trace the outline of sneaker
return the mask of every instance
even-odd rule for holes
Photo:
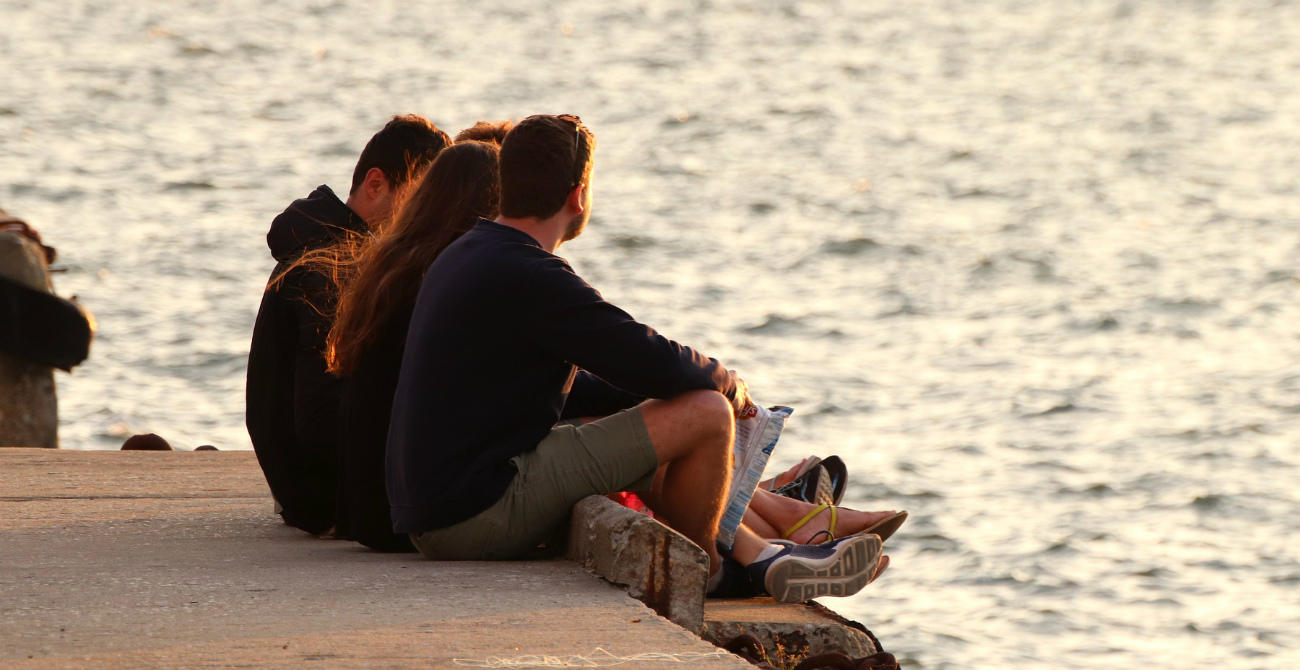
[[[847,482],[847,468],[839,456],[830,456],[809,467],[788,483],[772,489],[773,493],[812,504],[822,504],[838,506],[843,498]]]
[[[730,558],[724,556],[721,568],[722,576],[718,587],[706,593],[707,598],[751,598],[762,595],[762,591],[751,581],[750,575],[746,568]]]
[[[868,534],[851,536],[818,545],[804,545],[784,546],[776,556],[754,563],[746,568],[754,585],[762,585],[770,596],[779,602],[798,603],[822,596],[847,596],[855,594],[867,585],[875,574],[882,551],[882,545],[878,536]]]

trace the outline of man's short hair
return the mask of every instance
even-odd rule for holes
[[[548,219],[561,209],[569,193],[579,184],[589,183],[592,167],[591,159],[595,146],[595,137],[576,116],[535,115],[524,119],[507,134],[500,151],[501,191],[500,212],[504,217]]]
[[[449,136],[421,115],[409,114],[395,116],[369,140],[362,152],[354,170],[350,194],[355,194],[371,168],[379,168],[393,189],[405,185],[415,173],[429,164],[440,151],[451,143]]]
[[[480,121],[470,127],[460,131],[455,138],[455,142],[474,141],[493,143],[499,146],[503,143],[505,137],[514,125],[509,119],[499,121]]]

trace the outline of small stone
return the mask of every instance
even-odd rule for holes
[[[195,448],[195,451],[218,451],[219,449],[212,445],[202,445]]]
[[[156,434],[150,433],[151,434],[135,435],[127,439],[120,450],[141,450],[172,451],[173,449],[167,441]]]

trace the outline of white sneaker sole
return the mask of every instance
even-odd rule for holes
[[[768,569],[764,580],[767,591],[777,601],[789,603],[804,602],[820,596],[847,596],[855,594],[870,582],[882,552],[882,543],[876,535],[861,535],[846,538],[836,545],[834,553],[822,559],[812,559],[805,557],[787,556],[776,560]]]

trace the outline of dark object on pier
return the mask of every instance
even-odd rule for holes
[[[0,210],[0,234],[7,234],[9,250],[3,254],[4,269],[0,270],[0,351],[30,362],[69,371],[88,357],[94,328],[93,318],[75,302],[52,295],[48,274],[48,265],[56,256],[56,250],[43,244],[39,234],[28,224]]]
[[[60,299],[52,293],[49,263],[55,258],[55,250],[41,243],[39,234],[26,223],[0,210],[0,399],[0,446],[57,448],[57,400],[52,367],[68,370],[86,358],[94,328],[93,319],[74,302]]]
[[[173,449],[167,441],[156,434],[151,433],[149,434],[135,435],[127,439],[120,450],[143,450],[166,451],[172,451]]]
[[[218,451],[218,448],[212,445],[200,445],[193,450],[198,451]]]
[[[84,310],[76,303],[24,285],[12,280],[0,277],[0,350],[20,358],[47,366],[69,371],[88,357],[93,334],[91,322]]]

